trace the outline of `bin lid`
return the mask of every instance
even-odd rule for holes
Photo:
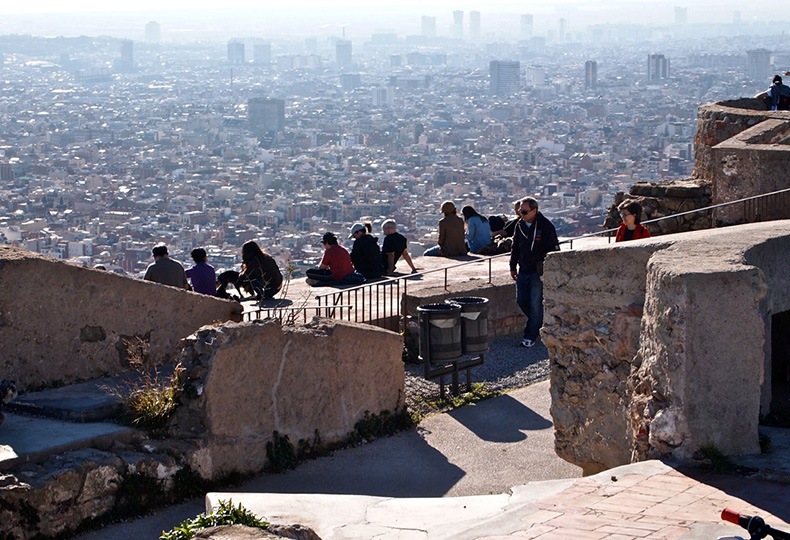
[[[417,311],[422,312],[442,312],[447,313],[456,311],[460,311],[461,307],[459,304],[437,303],[432,304],[427,304],[418,306]]]
[[[458,297],[454,298],[450,298],[446,300],[446,303],[463,305],[466,304],[487,304],[489,301],[489,299],[484,297]]]

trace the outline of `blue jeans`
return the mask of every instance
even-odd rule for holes
[[[527,321],[523,333],[523,338],[535,341],[538,339],[540,329],[543,324],[543,287],[541,276],[537,273],[524,273],[520,272],[517,276],[516,283],[516,301],[521,310],[527,317]]]

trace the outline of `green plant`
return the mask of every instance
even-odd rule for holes
[[[269,469],[275,472],[281,472],[286,470],[295,468],[299,460],[297,452],[287,435],[280,435],[278,431],[274,431],[272,437],[272,441],[266,443],[266,454],[268,461]]]
[[[125,417],[134,425],[141,428],[151,430],[163,429],[167,421],[174,413],[178,405],[176,396],[179,385],[179,377],[183,369],[179,363],[171,375],[163,375],[157,370],[152,371],[142,368],[138,372],[138,377],[127,383],[125,387],[112,389],[109,390],[120,399],[122,403]]]
[[[263,529],[268,528],[270,524],[245,508],[240,504],[234,507],[231,501],[224,501],[220,500],[216,509],[209,514],[202,514],[192,519],[186,520],[169,531],[161,533],[160,540],[188,540],[194,537],[196,533],[203,529],[223,525],[243,525]]]
[[[367,410],[364,414],[364,417],[356,423],[352,441],[369,440],[394,434],[398,431],[412,427],[414,424],[411,417],[406,409],[402,408],[393,414],[388,411],[384,411],[377,415],[371,415]]]

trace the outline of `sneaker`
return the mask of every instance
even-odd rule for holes
[[[530,348],[534,346],[535,345],[535,341],[528,339],[524,338],[520,343],[520,347],[526,348]]]

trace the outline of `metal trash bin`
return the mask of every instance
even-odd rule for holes
[[[487,323],[488,305],[489,299],[482,297],[461,297],[447,299],[445,303],[459,305],[461,309],[461,320],[462,346],[463,354],[473,354],[485,352],[488,348],[488,327]]]
[[[457,304],[445,304],[428,304],[417,307],[420,332],[419,337],[419,346],[420,356],[424,359],[428,359],[430,363],[447,360],[452,360],[462,356],[461,329],[461,306]]]

